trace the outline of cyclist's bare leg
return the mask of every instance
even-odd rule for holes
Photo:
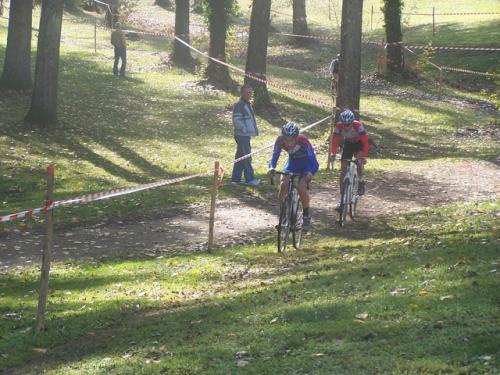
[[[364,175],[364,169],[365,159],[363,158],[358,158],[359,163],[357,163],[357,172],[360,179],[362,179]]]
[[[280,204],[283,203],[286,197],[288,191],[288,187],[290,179],[290,177],[286,175],[282,175],[281,180],[279,194],[279,196],[278,196]]]
[[[343,187],[343,183],[346,173],[347,173],[348,163],[346,160],[341,160],[341,169],[339,185],[340,187],[340,193],[342,194]]]
[[[302,207],[305,209],[309,208],[310,204],[310,198],[309,193],[308,184],[310,181],[310,177],[309,179],[306,175],[305,177],[301,178],[298,184],[297,189],[302,203]]]

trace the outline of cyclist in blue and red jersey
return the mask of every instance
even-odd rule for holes
[[[357,170],[359,178],[358,195],[363,195],[365,192],[364,166],[369,149],[368,136],[366,131],[362,124],[356,120],[352,111],[346,109],[339,115],[339,121],[335,126],[331,150],[333,158],[335,159],[336,152],[342,137],[344,140],[341,161],[340,192],[342,190],[343,180],[347,171],[347,160],[351,160],[354,155],[360,161],[357,165]],[[337,208],[340,209],[340,204]]]
[[[309,210],[310,200],[308,186],[314,174],[318,171],[319,167],[313,148],[311,144],[305,135],[301,134],[299,128],[293,122],[289,122],[282,127],[282,135],[277,138],[274,147],[269,173],[272,175],[275,170],[282,150],[286,151],[289,157],[285,164],[283,172],[288,173],[302,174],[303,175],[300,179],[297,188],[303,207],[303,231],[309,229],[311,219]],[[280,202],[283,202],[287,193],[287,188],[290,176],[283,175],[281,182],[279,196]]]

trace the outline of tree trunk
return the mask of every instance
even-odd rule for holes
[[[209,44],[209,56],[225,62],[226,58],[226,40],[228,24],[228,14],[225,5],[225,1],[217,0],[205,0],[209,6],[208,20],[210,37]],[[209,60],[205,73],[207,81],[217,87],[225,88],[230,87],[233,83],[229,74],[228,67],[216,62]]]
[[[175,19],[175,32],[176,36],[188,43],[190,43],[189,26],[189,18],[190,14],[189,9],[189,0],[176,0]],[[193,60],[190,53],[190,49],[178,41],[174,39],[174,43],[172,57],[173,62],[180,66],[192,65]]]
[[[246,72],[266,80],[266,64],[267,58],[268,36],[270,21],[271,0],[253,0],[253,4],[247,57],[246,66]],[[271,102],[267,88],[267,84],[245,77],[245,84],[250,84],[254,90],[254,107],[257,109],[265,108],[271,104]]]
[[[384,5],[382,9],[384,14],[386,37],[387,43],[389,44],[402,41],[401,17],[402,4],[402,0],[384,0]],[[401,45],[387,45],[387,68],[389,72],[402,72],[404,67],[403,61],[403,53]]]
[[[32,84],[31,73],[31,47],[32,25],[32,5],[30,1],[10,1],[10,7],[7,46],[5,54],[4,68],[0,83],[2,87],[13,89],[24,89],[31,88]]]
[[[35,72],[35,83],[31,105],[25,120],[30,124],[37,125],[41,128],[51,127],[57,125],[57,92],[59,65],[59,55],[61,32],[63,8],[64,0],[42,0],[42,6]]]
[[[363,0],[350,0],[343,2],[342,13],[341,38],[341,52],[339,68],[339,72],[338,95],[336,104],[340,109],[349,108],[356,114],[359,119],[360,96],[361,64],[361,46],[362,24],[362,12]]]
[[[306,0],[293,0],[293,33],[300,35],[309,35],[306,12]],[[302,38],[299,40],[304,41]]]

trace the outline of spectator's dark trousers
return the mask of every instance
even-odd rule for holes
[[[251,157],[238,162],[234,166],[232,174],[232,182],[241,182],[242,173],[244,173],[246,183],[254,180],[254,171],[251,164]],[[235,159],[248,154],[251,152],[251,147],[250,143],[251,137],[249,136],[241,136],[235,135],[234,137],[237,144],[237,148],[235,156]]]
[[[120,47],[115,47],[114,50],[114,64],[113,71],[115,76],[119,75],[118,74],[118,65],[120,57],[122,61],[120,70],[120,74],[121,76],[125,76],[126,63],[127,58],[126,57],[126,48]]]

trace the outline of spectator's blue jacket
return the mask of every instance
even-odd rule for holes
[[[242,99],[240,99],[234,106],[232,118],[235,136],[254,136],[258,135],[258,130],[253,110],[250,103]]]
[[[270,167],[275,170],[282,149],[288,152],[289,157],[284,167],[284,172],[301,173],[307,173],[309,172],[313,174],[317,172],[319,168],[318,162],[312,146],[306,136],[299,134],[295,145],[291,150],[286,149],[283,140],[284,136],[279,136],[275,142],[273,154]]]

